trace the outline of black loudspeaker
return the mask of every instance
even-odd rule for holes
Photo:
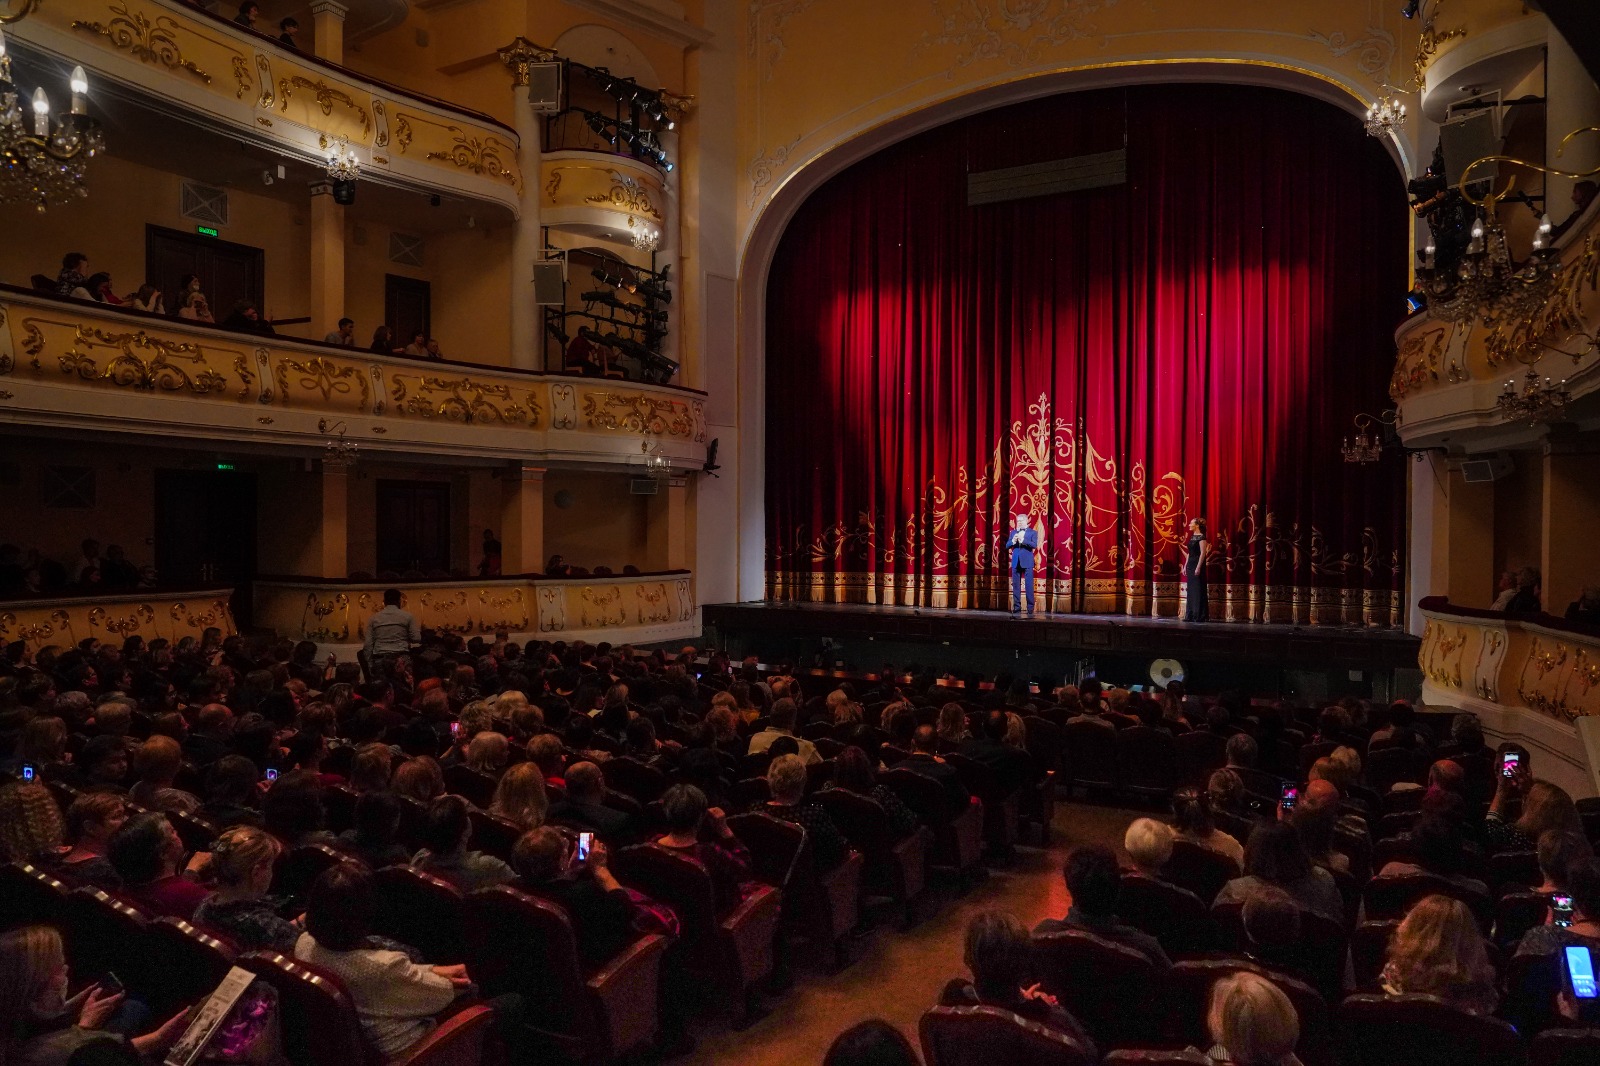
[[[345,206],[353,205],[356,198],[356,182],[351,180],[334,180],[332,184],[332,195],[336,203]]]

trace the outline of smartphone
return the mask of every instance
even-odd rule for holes
[[[1040,688],[1039,683],[1035,682],[1029,684],[1029,692],[1032,694],[1040,694]]]
[[[1575,999],[1592,1001],[1600,997],[1593,957],[1589,947],[1581,945],[1570,945],[1563,948],[1566,982]]]
[[[452,721],[450,725],[450,732],[453,739],[458,738],[459,736],[461,725],[459,721]]]
[[[1566,928],[1571,926],[1573,919],[1573,903],[1570,895],[1557,894],[1551,896],[1552,908],[1552,921],[1555,926]]]
[[[269,782],[274,782],[278,779],[279,773],[276,769],[269,768],[265,772],[265,780]]]
[[[114,972],[108,971],[97,985],[101,993],[108,996],[124,992],[124,985]]]
[[[576,861],[583,862],[587,860],[591,851],[594,834],[591,832],[579,832],[578,839],[577,849],[575,857]]]
[[[36,769],[33,764],[23,763],[21,769],[22,780],[26,783],[33,783],[36,779]]]
[[[1503,753],[1501,767],[1501,776],[1507,778],[1513,777],[1519,768],[1521,759],[1520,753],[1513,751]]]
[[[1295,785],[1286,783],[1282,787],[1280,797],[1280,806],[1285,810],[1290,810],[1294,808],[1297,802],[1298,796],[1298,789]]]

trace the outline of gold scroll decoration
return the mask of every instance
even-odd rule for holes
[[[694,423],[688,405],[675,399],[659,398],[640,393],[601,392],[587,392],[583,399],[583,413],[589,428],[670,436],[688,439],[694,436]]]
[[[153,337],[141,330],[123,333],[111,333],[91,326],[78,326],[74,347],[58,359],[61,372],[87,381],[105,381],[116,386],[146,391],[187,392],[202,395],[227,390],[227,380],[221,373],[206,367],[203,349],[197,344],[171,342]],[[102,367],[94,357],[78,349],[77,345],[118,349],[119,353]],[[175,361],[187,362],[191,369],[186,369]]]
[[[466,376],[458,377],[397,373],[392,374],[393,384],[390,394],[398,412],[427,419],[441,419],[469,424],[498,423],[510,426],[538,427],[541,409],[532,392],[523,391],[520,400],[508,385],[478,381]]]
[[[309,89],[313,94],[319,108],[324,116],[331,116],[333,105],[339,103],[355,113],[364,132],[370,132],[372,124],[368,111],[347,93],[326,83],[320,79],[314,80],[298,75],[278,79],[279,106],[281,111],[287,111],[293,93],[296,88]]]
[[[184,57],[176,39],[178,25],[170,16],[159,15],[152,19],[143,13],[130,12],[126,5],[113,4],[108,8],[113,17],[107,22],[75,20],[70,24],[73,30],[104,36],[114,47],[127,52],[144,63],[160,66],[169,71],[183,70],[209,86],[212,76]]]
[[[359,367],[341,365],[321,356],[304,359],[281,358],[274,367],[274,376],[281,401],[285,406],[290,405],[290,387],[319,395],[325,404],[334,404],[337,398],[354,398],[359,394],[359,407],[367,407],[370,393],[367,377]]]

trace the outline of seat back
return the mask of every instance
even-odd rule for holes
[[[1514,948],[1525,933],[1536,926],[1544,924],[1550,910],[1550,900],[1548,896],[1535,892],[1510,892],[1500,897],[1496,904],[1495,937],[1496,943],[1509,950]]]
[[[1174,738],[1174,755],[1179,784],[1203,788],[1207,786],[1211,774],[1226,765],[1226,739],[1207,730],[1195,730]]]
[[[661,797],[668,786],[667,778],[662,771],[625,756],[604,761],[601,765],[607,787],[629,796],[642,804],[647,804]]]
[[[1169,955],[1214,950],[1217,936],[1205,902],[1187,889],[1135,872],[1123,872],[1117,903],[1117,914],[1124,921],[1157,938]]]
[[[509,862],[512,851],[523,831],[517,823],[472,807],[468,813],[472,826],[471,847]]]
[[[400,1058],[394,1061],[393,1066],[478,1066],[485,1061],[485,1046],[491,1035],[494,1018],[494,1009],[482,1004],[464,1008],[449,1018]]]
[[[328,830],[336,834],[344,832],[354,827],[355,809],[358,797],[352,789],[343,785],[324,786],[322,795],[325,813],[325,823]]]
[[[1485,876],[1491,895],[1496,897],[1507,891],[1524,891],[1545,883],[1538,863],[1537,852],[1532,850],[1498,852],[1488,857]]]
[[[672,907],[679,919],[682,938],[685,942],[704,941],[716,934],[718,921],[715,906],[713,884],[704,866],[693,858],[652,843],[646,843],[621,849],[611,855],[609,860],[612,871],[619,880]]]
[[[144,948],[147,927],[153,916],[135,904],[92,887],[79,887],[69,892],[63,915],[63,932],[71,970],[81,980],[96,979],[113,970],[126,986],[137,989],[149,988],[157,981],[156,966]]]
[[[493,776],[473,769],[464,764],[456,763],[443,768],[444,781],[449,792],[462,796],[475,806],[485,809],[491,804],[497,785],[497,780]]]
[[[887,816],[882,807],[875,799],[843,788],[822,789],[815,798],[851,844],[870,858],[883,856],[894,844]]]
[[[1069,722],[1063,728],[1068,786],[1079,785],[1096,788],[1115,788],[1120,780],[1118,771],[1116,731],[1090,722]]]
[[[1028,715],[1024,717],[1025,731],[1025,743],[1037,776],[1061,769],[1062,755],[1065,749],[1065,739],[1060,726],[1046,718],[1036,715]]]
[[[1426,784],[1429,762],[1427,754],[1420,749],[1408,747],[1388,747],[1370,751],[1365,762],[1364,771],[1368,786],[1380,795],[1388,792],[1396,783],[1403,782]]]
[[[70,886],[47,871],[28,863],[12,863],[0,864],[0,930],[24,924],[61,924],[66,909]]]
[[[751,854],[753,872],[760,880],[784,890],[786,894],[814,883],[815,872],[810,861],[807,835],[801,826],[758,811],[732,816],[726,822]]]
[[[1083,1046],[1066,1034],[1025,1019],[1010,1011],[989,1006],[961,1006],[957,1007],[935,1007],[924,1013],[919,1025],[920,1041],[927,1066],[990,1066],[995,1063],[1004,1063],[1008,1066],[1093,1066],[1094,1060]]]
[[[285,850],[280,856],[275,867],[272,885],[272,894],[287,899],[303,899],[317,879],[328,869],[344,863],[361,865],[359,859],[326,845],[308,844]]]
[[[1379,980],[1386,961],[1388,946],[1400,924],[1398,919],[1363,921],[1355,927],[1350,939],[1350,949],[1353,968],[1358,990],[1365,991],[1379,991]]]
[[[1033,936],[1041,983],[1047,991],[1057,996],[1062,1006],[1074,1015],[1102,1047],[1137,1043],[1147,1038],[1154,991],[1160,986],[1160,975],[1154,964],[1139,951],[1082,930],[1067,930]]]
[[[451,964],[465,961],[465,911],[462,893],[449,882],[409,866],[391,866],[376,871],[373,876],[373,894],[377,904],[373,931],[414,947],[432,964]]]
[[[205,999],[221,982],[233,964],[237,952],[234,947],[215,936],[179,919],[163,915],[148,924],[146,931],[146,944],[150,957],[159,968],[160,979],[142,991],[141,997],[157,1017],[165,1018],[185,1006]]]
[[[1201,1052],[1191,1049],[1148,1050],[1144,1049],[1123,1049],[1110,1052],[1101,1061],[1103,1066],[1213,1066],[1213,1061]]]
[[[1327,1003],[1321,994],[1309,984],[1293,976],[1266,968],[1244,959],[1208,959],[1177,961],[1167,976],[1167,993],[1164,997],[1172,1006],[1169,1035],[1172,1042],[1209,1047],[1210,1037],[1207,1021],[1212,987],[1217,980],[1239,972],[1250,972],[1271,981],[1289,998],[1299,1016],[1300,1032],[1296,1053],[1306,1066],[1329,1066],[1333,1061],[1331,1018]]]
[[[1431,874],[1421,873],[1381,876],[1369,880],[1363,892],[1367,917],[1375,919],[1402,918],[1419,901],[1429,895],[1443,895],[1466,903],[1487,933],[1493,918],[1493,905],[1487,896]]]
[[[944,756],[945,761],[956,770],[959,779],[969,792],[979,797],[987,807],[996,808],[1003,804],[1011,794],[1004,787],[991,767],[957,752],[952,752]]]
[[[181,811],[166,811],[166,816],[183,842],[185,849],[191,852],[208,851],[220,831],[214,824],[198,815],[185,813]]]
[[[1274,964],[1306,980],[1331,1002],[1336,1001],[1341,993],[1348,948],[1348,938],[1342,923],[1315,912],[1300,909],[1300,938],[1294,946],[1275,953]],[[1242,920],[1242,902],[1214,906],[1211,912],[1218,925],[1223,942],[1236,950],[1244,950],[1247,945]]]
[[[1240,867],[1232,858],[1190,841],[1179,838],[1174,840],[1172,853],[1161,872],[1163,879],[1192,893],[1204,904],[1209,906],[1225,884],[1241,875]]]
[[[1573,1029],[1550,1029],[1537,1035],[1530,1044],[1529,1066],[1591,1066],[1600,1060],[1600,1028]]]
[[[1457,1009],[1434,996],[1357,994],[1346,998],[1339,1009],[1340,1027],[1354,1063],[1364,1066],[1392,1066],[1398,1062],[1413,1066],[1513,1066],[1524,1061],[1521,1043],[1515,1028],[1500,1019]]]
[[[360,1066],[371,1061],[352,999],[338,978],[311,965],[271,952],[260,951],[242,954],[235,963],[272,986],[279,995],[279,1013],[285,1057],[297,1066]]]
[[[1116,734],[1117,758],[1122,776],[1122,788],[1150,795],[1165,795],[1177,785],[1178,777],[1175,739],[1170,732],[1141,725],[1119,730]]]
[[[573,927],[564,909],[547,900],[505,885],[472,892],[465,902],[468,949],[473,975],[488,997],[514,992],[522,995],[530,1023],[543,1030],[580,1038],[592,1036],[595,1029],[593,1010],[587,999]]]
[[[943,787],[931,779],[910,769],[896,767],[881,772],[878,779],[893,791],[924,823],[934,827],[946,826],[960,812],[952,811],[950,798]]]

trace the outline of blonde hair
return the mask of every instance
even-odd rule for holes
[[[1209,1017],[1212,1039],[1226,1050],[1229,1061],[1238,1066],[1277,1066],[1292,1055],[1299,1038],[1299,1023],[1296,1010],[1288,998],[1277,986],[1255,973],[1242,971],[1219,979],[1212,987]]]
[[[525,831],[541,827],[544,823],[548,810],[548,802],[543,775],[535,763],[527,761],[511,766],[499,780],[489,809],[490,813],[514,822]]]
[[[1443,895],[1429,895],[1413,906],[1392,937],[1383,976],[1394,992],[1434,994],[1460,1008],[1488,1013],[1496,1006],[1495,971],[1489,962],[1478,923],[1465,903]]]
[[[504,765],[509,753],[509,741],[503,734],[493,731],[483,731],[474,735],[467,748],[465,761],[470,768],[485,772],[494,772]]]
[[[1583,827],[1574,803],[1569,794],[1558,786],[1541,779],[1532,783],[1523,801],[1522,813],[1516,824],[1517,829],[1535,842],[1544,831],[1558,830],[1583,834]]]
[[[263,862],[274,862],[282,851],[282,844],[263,830],[249,825],[238,825],[225,830],[212,845],[210,871],[219,885],[232,887],[244,884],[252,872]]]
[[[32,1010],[58,969],[66,965],[61,935],[50,926],[32,925],[12,930],[0,936],[0,1059],[10,1057],[26,1024],[31,1020]]]
[[[1152,872],[1160,869],[1170,858],[1173,848],[1174,834],[1170,827],[1161,822],[1148,818],[1139,818],[1132,822],[1125,834],[1124,846],[1136,867],[1142,872]]]
[[[445,793],[445,786],[441,768],[436,760],[427,756],[418,756],[404,762],[393,771],[392,788],[397,795],[427,804]]]
[[[58,849],[63,844],[64,830],[60,810],[47,787],[37,782],[14,783],[0,789],[0,852],[6,861],[32,862]]]
[[[938,719],[937,734],[940,739],[948,741],[956,741],[969,733],[964,710],[958,702],[947,702],[940,710]]]
[[[1007,728],[1004,740],[1006,744],[1019,748],[1026,748],[1027,732],[1027,726],[1021,714],[1010,710],[1006,715],[1007,719]]]
[[[134,753],[133,768],[137,776],[143,780],[159,782],[169,782],[175,777],[182,765],[182,750],[177,741],[170,737],[157,734],[145,740]]]
[[[1343,790],[1358,782],[1362,773],[1362,760],[1356,749],[1346,746],[1339,746],[1328,757],[1341,775],[1341,779],[1332,782]]]
[[[797,801],[803,795],[807,777],[806,765],[799,755],[782,755],[773,760],[768,769],[767,777],[774,799],[785,803],[790,796]]]

